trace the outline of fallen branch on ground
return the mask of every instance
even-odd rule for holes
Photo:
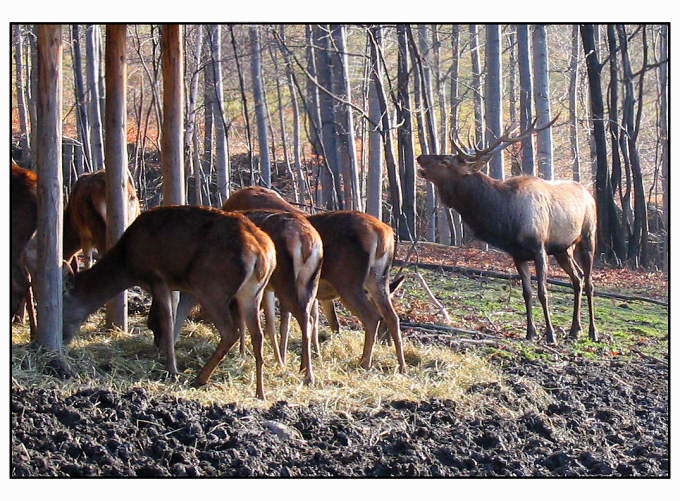
[[[475,278],[482,277],[496,278],[510,280],[520,280],[519,274],[511,274],[499,272],[491,270],[485,270],[439,264],[409,262],[395,259],[393,264],[398,264],[404,266],[413,266],[433,270],[442,270],[455,273],[458,273]],[[667,307],[668,303],[663,301],[642,296],[636,296],[626,295],[602,291],[595,289],[594,296],[630,301],[636,301],[647,302]],[[572,288],[572,283],[548,278],[547,283],[558,286]],[[536,276],[532,274],[532,280],[537,281]]]

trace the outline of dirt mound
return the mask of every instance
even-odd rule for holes
[[[554,398],[544,409],[512,418],[498,413],[498,406],[490,405],[472,416],[462,413],[454,401],[395,401],[369,412],[339,413],[325,411],[322,406],[293,406],[280,400],[266,410],[242,409],[232,404],[205,406],[189,400],[152,397],[139,388],[124,394],[93,388],[63,398],[55,390],[12,388],[11,403],[12,477],[79,477],[83,476],[144,477],[184,476],[267,477],[334,477],[600,476],[669,477],[668,367],[643,361],[606,364],[577,358],[560,364],[533,361],[503,362],[506,389],[495,383],[468,390],[487,394],[490,402],[522,397],[529,384],[538,384]]]

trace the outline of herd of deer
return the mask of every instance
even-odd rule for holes
[[[260,187],[248,187],[233,193],[220,210],[193,206],[163,206],[140,213],[133,184],[128,183],[130,225],[118,241],[93,266],[69,276],[63,298],[63,340],[66,345],[86,318],[114,295],[137,284],[146,287],[153,297],[147,321],[169,373],[177,373],[174,346],[189,310],[198,302],[222,337],[214,353],[197,375],[197,384],[204,384],[240,337],[242,351],[247,326],[256,362],[256,395],[264,399],[262,379],[262,330],[258,311],[264,308],[266,331],[279,366],[285,366],[290,315],[297,319],[302,333],[301,365],[307,384],[315,381],[311,361],[312,346],[319,353],[317,299],[334,331],[340,331],[333,300],[338,299],[362,321],[366,336],[360,366],[369,370],[378,326],[383,323],[393,340],[400,372],[406,371],[399,321],[390,297],[404,277],[390,283],[389,273],[396,247],[392,228],[370,215],[355,211],[338,211],[308,215],[284,200],[274,191]],[[512,138],[507,131],[487,149],[457,150],[455,155],[419,156],[420,175],[436,185],[444,203],[456,209],[477,237],[510,253],[521,276],[527,319],[527,338],[535,337],[528,261],[535,260],[539,299],[544,310],[547,343],[556,343],[548,309],[546,289],[547,255],[552,255],[571,278],[574,290],[574,311],[570,336],[576,338],[581,330],[580,305],[584,283],[589,306],[589,335],[597,341],[593,310],[591,273],[595,242],[596,220],[594,199],[581,184],[570,182],[550,183],[529,175],[498,181],[480,172],[494,153],[538,130],[533,123],[528,130]],[[25,301],[31,316],[30,275],[36,273],[35,241],[37,177],[12,162],[11,195],[11,314],[17,314]],[[103,253],[106,218],[104,176],[102,171],[81,176],[75,184],[64,214],[64,256],[68,261],[81,248],[88,253],[93,246]],[[280,335],[277,343],[274,314],[274,297],[280,301]],[[181,290],[179,304],[173,310],[171,291]]]

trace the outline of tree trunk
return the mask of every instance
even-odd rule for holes
[[[486,127],[485,136],[486,142],[490,144],[501,136],[503,131],[502,122],[503,111],[502,104],[502,82],[500,25],[496,24],[486,25],[486,72],[485,111]],[[498,151],[491,158],[489,162],[490,174],[493,178],[504,180],[504,164],[502,151]]]
[[[368,171],[366,183],[366,212],[382,220],[382,164],[381,123],[380,107],[377,92],[376,80],[382,80],[382,73],[379,60],[377,55],[382,43],[380,26],[376,25],[370,28],[376,45],[370,42],[371,34],[367,33],[369,40],[370,61],[369,66],[368,114],[370,120],[368,133],[369,141],[369,148]]]
[[[36,161],[37,157],[36,147],[37,141],[38,118],[37,111],[39,97],[38,80],[39,67],[37,41],[38,25],[33,25],[33,32],[35,36],[29,37],[30,49],[30,72],[29,81],[30,97],[28,102],[30,121],[31,124],[30,131],[31,136],[29,142],[32,146],[31,157],[31,163]]]
[[[460,49],[460,25],[454,24],[452,27],[452,46],[453,60],[451,72],[451,89],[450,93],[451,99],[451,133],[454,138],[458,133],[458,110],[460,102],[458,79],[459,75]],[[451,209],[453,223],[451,245],[461,245],[463,240],[463,226],[460,214],[456,211]]]
[[[38,91],[34,96],[37,101],[37,114],[36,169],[38,177],[37,223],[38,267],[37,277],[33,277],[37,304],[37,322],[36,343],[50,351],[60,351],[62,347],[62,217],[63,210],[62,191],[61,148],[62,130],[62,30],[60,25],[40,24],[37,31],[38,72]]]
[[[173,24],[164,24],[162,28],[162,36],[163,110],[163,119],[161,139],[161,168],[163,179],[163,205],[181,205],[185,204],[184,173],[183,132],[183,110],[184,106],[183,83],[184,69],[183,46],[183,29],[181,25]]]
[[[391,128],[389,115],[387,107],[387,101],[384,89],[376,71],[374,71],[372,77],[375,83],[380,110],[382,125],[381,132],[382,136],[390,189],[392,209],[392,219],[396,228],[397,235],[401,234],[400,229],[401,225],[405,223],[402,211],[402,196],[397,164],[394,157],[391,133]],[[375,51],[377,60],[384,60],[380,48],[377,44],[375,36],[372,39],[373,50]]]
[[[76,100],[77,122],[78,136],[87,165],[92,169],[92,157],[90,153],[90,144],[88,116],[85,100],[84,86],[82,72],[82,60],[80,46],[80,32],[78,24],[72,24],[72,40],[73,58],[72,63],[74,75],[74,92]]]
[[[580,164],[579,157],[577,104],[578,74],[578,58],[579,40],[578,25],[573,25],[572,40],[569,70],[569,102],[570,142],[573,156],[572,163],[572,179],[577,182],[580,182]]]
[[[322,181],[322,187],[323,203],[325,207],[332,210],[344,208],[340,179],[337,142],[337,130],[335,123],[333,109],[333,100],[327,93],[322,91],[319,95],[319,100],[323,149],[329,170],[323,169],[321,177]],[[319,85],[328,90],[332,89],[332,65],[329,52],[329,30],[328,25],[314,25],[313,30],[315,49],[315,58],[316,68]]]
[[[665,24],[661,26],[660,41],[661,51],[660,60],[664,61],[658,66],[660,100],[659,111],[660,115],[659,119],[660,125],[660,139],[662,147],[662,169],[663,191],[662,195],[663,199],[663,222],[665,231],[664,242],[664,251],[663,270],[668,274],[670,257],[668,244],[670,231],[669,224],[669,217],[668,202],[669,194],[668,190],[669,186],[669,147],[668,124],[668,66],[666,61],[668,57],[668,28]]]
[[[221,25],[212,24],[208,27],[208,45],[210,52],[210,63],[206,66],[210,67],[210,86],[213,124],[214,128],[215,162],[214,166],[216,173],[218,199],[215,204],[219,207],[229,196],[229,162],[227,130],[224,118],[223,96],[221,58]]]
[[[101,57],[100,53],[97,49],[97,27],[94,25],[87,25],[86,52],[86,72],[88,92],[88,114],[89,118],[91,151],[92,162],[91,166],[94,171],[104,168],[104,158],[103,137],[99,90],[98,71],[97,71]]]
[[[545,25],[538,24],[534,26],[532,37],[533,55],[533,66],[535,82],[534,91],[534,97],[537,120],[537,128],[550,122],[550,94],[548,64],[548,50],[547,37]],[[537,133],[537,155],[538,167],[541,177],[547,180],[553,180],[552,139],[552,128],[549,127]]]
[[[195,27],[194,54],[194,65],[189,84],[188,103],[185,138],[184,137],[186,155],[185,160],[191,167],[190,172],[194,182],[193,188],[193,192],[187,191],[187,199],[190,204],[195,205],[202,205],[201,185],[201,171],[200,158],[198,148],[196,116],[198,93],[198,87],[201,63],[201,54],[203,43],[203,27],[199,25]]]
[[[398,85],[397,108],[397,120],[401,125],[398,129],[398,145],[401,179],[401,184],[403,199],[403,212],[406,224],[401,225],[399,238],[403,241],[412,241],[416,236],[415,225],[416,215],[415,198],[416,194],[415,179],[415,159],[412,141],[412,130],[411,107],[409,91],[409,76],[410,72],[406,30],[405,25],[397,25],[398,47]]]
[[[14,42],[15,76],[15,87],[20,125],[21,132],[20,145],[22,153],[22,158],[24,165],[29,166],[31,162],[30,140],[28,128],[28,114],[25,97],[25,84],[23,75],[24,71],[23,64],[23,42],[21,25],[13,24],[14,36]]]
[[[520,114],[520,129],[525,131],[533,120],[532,111],[533,85],[532,79],[531,56],[531,45],[528,26],[527,24],[519,24],[517,27],[518,55],[518,62],[520,85],[520,94],[519,98]],[[527,175],[536,175],[533,147],[533,134],[521,141],[521,154],[522,172]]]
[[[289,54],[282,46],[281,49],[285,63],[285,68],[286,80],[291,101],[291,105],[293,113],[293,140],[294,168],[298,185],[298,191],[300,194],[300,201],[304,200],[304,193],[309,193],[309,189],[306,178],[302,169],[302,161],[300,125],[300,113],[294,83],[293,74]],[[285,43],[285,25],[280,25],[280,32],[281,41]],[[312,202],[310,197],[310,203]]]
[[[599,253],[611,258],[613,252],[612,229],[612,222],[609,216],[609,199],[611,199],[611,191],[609,181],[607,161],[606,140],[604,125],[604,109],[601,85],[601,67],[595,47],[594,28],[593,24],[581,24],[580,29],[584,53],[586,57],[586,61],[593,127],[593,134],[597,163],[595,185],[595,193],[598,221],[598,239],[597,248]]]
[[[639,132],[642,103],[644,75],[647,61],[646,27],[642,26],[643,46],[643,70],[639,77],[638,95],[636,100],[633,86],[633,76],[628,51],[628,42],[624,25],[617,25],[623,66],[624,102],[623,122],[625,126],[625,132],[634,188],[634,215],[633,232],[629,239],[628,252],[629,263],[635,268],[639,264],[644,267],[648,266],[648,255],[647,250],[648,230],[647,209],[641,164],[636,142]],[[638,108],[636,114],[635,107],[635,101],[637,101]]]
[[[358,169],[353,119],[350,106],[351,96],[349,77],[349,69],[346,50],[346,34],[344,25],[332,25],[331,30],[335,49],[334,79],[335,83],[334,94],[347,103],[336,102],[339,129],[338,133],[340,149],[339,160],[342,166],[346,205],[346,209],[362,210],[359,190]]]
[[[475,134],[475,144],[481,147],[485,143],[484,138],[484,132],[482,106],[483,98],[481,80],[481,72],[479,54],[478,29],[477,25],[469,24],[470,40],[470,48],[472,71],[472,85],[474,112]]]
[[[269,189],[271,186],[271,166],[269,152],[269,143],[267,133],[267,126],[266,103],[263,92],[263,85],[261,71],[261,56],[259,31],[257,26],[250,26],[249,31],[252,50],[251,65],[251,72],[256,119],[258,135],[259,157],[259,166],[263,185]]]
[[[239,82],[239,86],[241,94],[241,100],[243,115],[246,126],[246,136],[250,170],[250,185],[254,185],[255,183],[254,163],[252,142],[252,138],[249,115],[247,96],[245,89],[243,74],[240,64],[240,59],[238,54],[238,50],[233,29],[233,25],[229,25],[232,44]]]
[[[126,38],[126,25],[107,25],[105,57],[106,61],[106,120],[105,124],[106,134],[105,145],[106,167],[106,187],[107,215],[106,236],[107,248],[113,247],[126,228],[127,190],[127,149],[126,145],[127,131],[126,103],[127,67]],[[106,326],[111,327],[115,326],[127,333],[127,297],[125,290],[106,304]]]
[[[307,78],[306,94],[307,92],[307,100],[308,118],[310,122],[309,133],[313,154],[318,156],[322,154],[321,135],[321,122],[319,98],[319,92],[315,83]],[[318,75],[316,67],[316,61],[314,43],[314,29],[309,25],[305,25],[306,52],[307,66],[307,73],[311,75]]]

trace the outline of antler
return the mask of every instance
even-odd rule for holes
[[[471,154],[463,151],[456,143],[460,141],[457,135],[455,141],[453,141],[453,147],[464,160],[469,163],[478,163],[482,159],[486,160],[495,153],[501,151],[509,146],[526,138],[551,126],[556,122],[560,115],[559,112],[554,119],[544,126],[537,128],[538,117],[535,118],[527,129],[514,136],[509,135],[515,130],[515,126],[511,125],[504,130],[503,134],[487,147],[483,149],[479,149],[476,145],[472,147],[467,147],[475,152]]]

